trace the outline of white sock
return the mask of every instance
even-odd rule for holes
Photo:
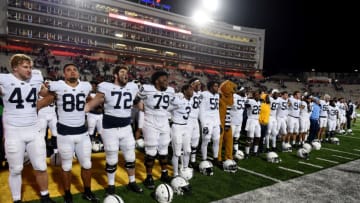
[[[173,168],[174,177],[178,175],[179,173],[179,168],[178,164],[179,160],[179,157],[174,155],[172,158],[172,162]]]
[[[21,173],[19,174],[11,174],[10,172],[9,179],[9,183],[12,195],[14,201],[19,200],[21,200],[21,190],[22,180]]]
[[[135,175],[131,175],[130,177],[129,175],[129,182],[132,183],[130,182],[135,182]]]
[[[115,173],[107,173],[108,179],[108,185],[115,185],[115,174],[117,173],[113,172]]]

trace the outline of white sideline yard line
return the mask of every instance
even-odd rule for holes
[[[315,159],[328,162],[330,163],[339,164],[339,162],[331,160],[321,158],[317,157]]]
[[[238,166],[238,169],[249,173],[255,175],[259,176],[263,178],[271,180],[275,182],[279,182],[278,183],[282,182],[281,180],[267,176],[267,175],[262,174],[246,169]]]
[[[360,156],[360,154],[357,154],[343,151],[332,149],[324,147],[320,148],[323,149],[330,151],[342,153],[347,154],[358,156]]]
[[[349,160],[354,160],[351,158],[337,155],[332,155],[332,156],[344,159]]]
[[[352,150],[360,152],[360,149],[354,149]]]
[[[345,135],[341,135],[341,138],[346,138],[359,139],[360,141],[360,138],[358,137],[349,136]]]
[[[284,170],[292,172],[303,175],[304,173],[304,172],[297,170],[292,169],[280,166],[277,168]]]
[[[308,163],[301,161],[298,162],[298,163],[310,166],[317,168],[320,168],[321,169],[325,167],[317,165],[309,163]]]

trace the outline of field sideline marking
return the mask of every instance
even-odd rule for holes
[[[331,160],[321,158],[317,157],[315,159],[328,162],[330,163],[339,164],[339,162]]]
[[[304,173],[304,172],[297,170],[292,169],[280,166],[277,168],[284,170],[292,172],[303,175]]]
[[[341,138],[349,138],[356,139],[360,139],[359,137],[348,136],[346,135],[341,135]]]
[[[338,152],[352,155],[359,156],[360,156],[360,154],[358,154],[347,152],[342,151],[328,148],[324,147],[321,148],[329,151],[331,151]]]
[[[354,149],[352,150],[360,152],[360,150],[358,149]]]
[[[282,182],[281,180],[267,176],[267,175],[262,174],[246,169],[238,166],[238,169],[249,173],[255,175],[262,177],[266,179],[272,180],[272,181],[280,183],[281,182]]]
[[[317,165],[309,163],[308,163],[301,161],[298,162],[298,163],[310,166],[317,168],[320,168],[321,169],[325,167]]]
[[[349,160],[353,160],[354,159],[342,156],[336,155],[332,155],[332,156],[345,159]]]

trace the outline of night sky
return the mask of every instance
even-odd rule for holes
[[[316,71],[331,72],[350,72],[356,69],[360,69],[360,53],[358,50],[360,46],[360,32],[355,30],[360,28],[360,13],[356,5],[357,1],[330,1],[308,0],[220,0],[221,4],[218,11],[215,14],[215,19],[240,26],[245,26],[266,29],[264,68],[265,74],[272,74],[280,72],[298,72],[309,71],[314,68]],[[196,7],[195,3],[200,0],[162,0],[161,3],[170,4],[173,12],[188,16],[191,16]]]

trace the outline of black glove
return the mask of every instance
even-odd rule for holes
[[[52,149],[57,149],[57,137],[55,136],[51,136],[51,142],[50,140],[51,146],[54,148]]]

